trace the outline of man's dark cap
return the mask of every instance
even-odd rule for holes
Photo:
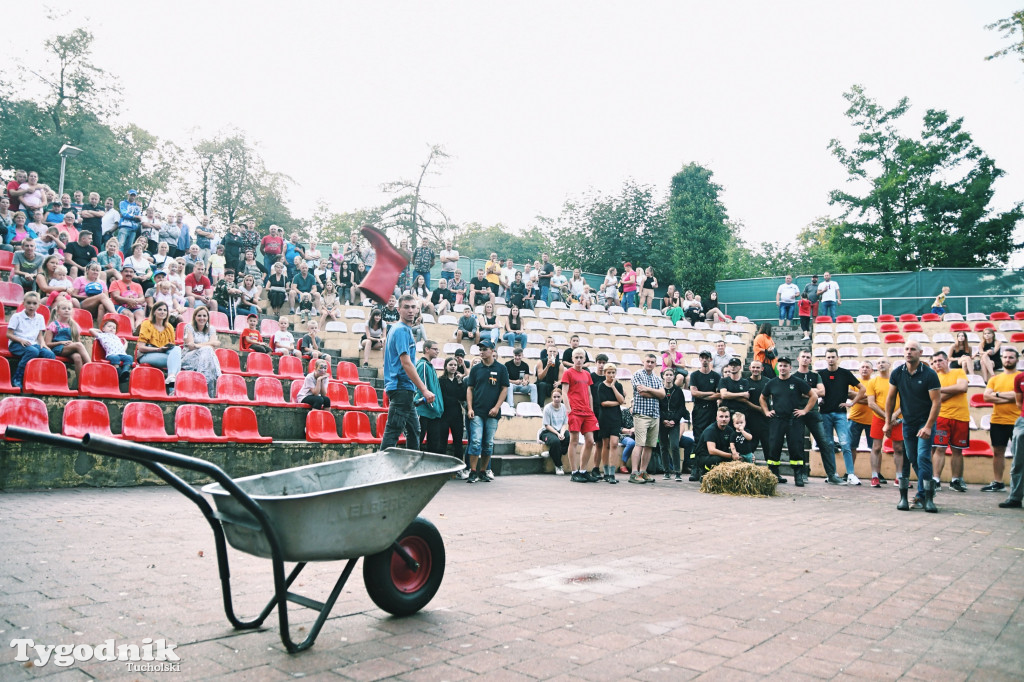
[[[701,358],[705,357],[709,358],[713,357],[712,356],[711,352],[705,349],[700,351],[699,356]]]
[[[730,359],[727,364],[729,366],[741,366],[742,364],[741,360],[738,358],[733,357],[735,358]]]
[[[464,348],[459,348],[455,350],[454,355],[457,357],[463,357],[467,354]]]

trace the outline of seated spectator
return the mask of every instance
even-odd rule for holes
[[[273,315],[280,316],[281,310],[287,299],[288,285],[286,275],[286,267],[283,261],[278,261],[273,264],[271,273],[267,280],[267,291],[268,299]]]
[[[116,313],[116,308],[107,293],[107,285],[102,275],[102,269],[99,263],[94,261],[87,266],[83,275],[74,280],[71,295],[78,303],[78,307],[88,310],[95,318],[100,316],[100,311],[108,313]]]
[[[562,392],[560,388],[555,388],[551,394],[551,402],[544,407],[542,426],[537,438],[548,447],[548,454],[554,465],[556,475],[564,475],[562,464],[562,457],[568,450],[569,443],[568,416],[566,408],[562,401]]]
[[[469,285],[469,299],[468,303],[472,308],[487,302],[494,302],[495,295],[490,284],[484,275],[484,268],[479,268],[475,277],[470,280]]]
[[[452,310],[455,302],[456,296],[448,287],[448,280],[442,277],[438,282],[438,287],[432,292],[430,300],[433,310],[438,315],[443,315]]]
[[[61,209],[62,209],[61,203],[59,200],[51,203],[47,211],[44,219],[47,225],[54,226],[58,226],[64,223],[64,214]]]
[[[25,291],[33,291],[36,287],[36,275],[40,273],[45,261],[44,256],[36,254],[35,240],[26,238],[21,242],[23,250],[15,252],[13,259],[12,281],[22,286]]]
[[[425,277],[421,274],[416,276],[412,287],[409,291],[412,295],[416,297],[420,310],[431,314],[435,314],[435,308],[431,300],[431,292],[427,289]]]
[[[135,270],[129,265],[123,265],[122,270],[122,278],[112,283],[109,288],[110,296],[118,313],[127,315],[133,319],[134,326],[141,324],[145,318],[146,304],[142,287],[134,281]]]
[[[184,257],[174,259],[168,263],[167,278],[172,284],[176,294],[185,295],[186,290],[185,283],[185,271]]]
[[[674,338],[668,341],[668,349],[663,353],[661,358],[662,370],[669,368],[677,369],[678,368],[685,368],[685,355],[681,352],[677,350],[677,342]]]
[[[977,358],[982,378],[986,383],[1003,370],[1003,366],[1001,357],[1002,343],[996,338],[994,329],[988,328],[982,331],[982,343],[975,349],[974,354]]]
[[[473,343],[478,342],[481,338],[477,320],[470,307],[466,307],[463,311],[463,315],[459,319],[454,335],[455,339],[460,342],[466,339]]]
[[[667,287],[665,295],[661,300],[661,310],[664,311],[670,307],[674,299],[679,296],[674,284],[671,284]]]
[[[298,271],[292,279],[290,289],[288,293],[289,302],[293,315],[298,310],[303,319],[308,319],[314,307],[319,307],[320,301],[320,296],[315,276],[310,272],[308,264],[300,258],[296,266]]]
[[[145,242],[140,238],[133,245],[131,254],[124,259],[124,264],[132,267],[135,273],[134,277],[134,281],[142,286],[144,289],[152,286],[152,275],[153,271],[152,267],[153,259],[145,250]]]
[[[331,378],[326,360],[316,360],[314,370],[305,376],[302,386],[296,395],[297,402],[310,405],[312,409],[330,409],[330,399],[327,395],[327,387]]]
[[[367,297],[362,291],[359,286],[367,274],[367,265],[363,262],[359,262],[352,272],[352,289],[350,293],[351,305],[361,305],[366,303]]]
[[[241,291],[242,299],[239,308],[239,313],[243,310],[248,310],[247,314],[259,314],[261,310],[260,303],[262,292],[262,288],[254,276],[247,274],[242,279],[242,283],[239,289]]]
[[[732,319],[719,309],[718,295],[716,291],[710,292],[708,301],[702,303],[703,307],[705,320],[711,323],[720,322],[726,322]]]
[[[23,300],[23,310],[15,313],[9,318],[7,330],[8,348],[13,357],[18,361],[12,376],[12,385],[17,388],[21,388],[25,369],[29,361],[38,357],[54,359],[55,355],[48,347],[45,340],[46,323],[42,315],[37,313],[40,302],[38,292],[25,292]]]
[[[456,305],[464,302],[467,294],[467,283],[462,277],[461,270],[455,270],[452,279],[448,285],[449,290],[455,295],[455,303]]]
[[[47,235],[51,226],[47,225],[44,220],[42,211],[36,211],[32,213],[32,220],[25,225],[25,234],[20,236],[30,236],[37,241]],[[52,235],[54,237],[60,233],[54,227]]]
[[[55,356],[71,359],[77,377],[80,377],[82,366],[91,359],[89,352],[81,341],[79,327],[75,322],[72,315],[74,309],[69,300],[62,298],[55,303],[51,321],[46,330],[43,341]]]
[[[120,383],[128,382],[130,376],[130,372],[133,366],[133,359],[127,352],[126,344],[117,334],[117,322],[111,319],[104,322],[101,329],[93,328],[89,331],[94,338],[94,343],[100,343],[104,351],[106,362],[114,366],[117,371]]]
[[[538,397],[538,390],[536,385],[530,381],[531,373],[529,364],[523,360],[523,348],[515,348],[513,352],[513,359],[505,363],[509,376],[509,389],[506,395],[506,401],[509,407],[514,407],[514,394],[527,394],[531,403],[537,403]]]
[[[169,311],[166,303],[155,303],[148,319],[144,320],[139,329],[136,345],[137,362],[141,365],[147,365],[166,370],[167,374],[165,382],[168,387],[169,394],[173,395],[173,391],[177,373],[180,371],[182,363],[182,349],[175,344],[176,329],[168,321]]]
[[[966,333],[961,331],[956,333],[954,343],[949,346],[946,350],[948,356],[950,360],[948,365],[952,369],[962,369],[969,375],[974,372],[974,357],[975,353],[970,344]]]
[[[65,265],[69,270],[72,277],[77,277],[81,274],[84,274],[86,269],[91,262],[95,261],[98,255],[97,249],[92,245],[93,233],[84,230],[79,233],[76,241],[68,244],[64,251]]]
[[[509,314],[505,321],[503,338],[508,345],[513,348],[517,347],[525,349],[527,345],[527,336],[523,330],[523,324],[519,307],[515,302],[511,306]]]
[[[103,271],[106,282],[109,285],[111,281],[120,278],[123,261],[119,252],[119,246],[117,238],[110,238],[105,244],[105,251],[97,255],[97,261],[100,265]]]
[[[231,268],[226,268],[223,277],[214,288],[214,296],[219,310],[227,314],[230,328],[234,329],[235,318],[239,315],[246,315],[259,312],[258,308],[243,302],[243,293],[240,287],[235,283],[235,270]]]
[[[45,257],[53,255],[58,255],[62,254],[67,245],[66,240],[62,240],[59,231],[56,227],[48,227],[36,241],[36,249],[39,254]]]
[[[200,248],[196,243],[190,246],[189,250],[184,259],[184,273],[186,276],[192,272],[197,264],[202,263],[205,265],[206,262]]]
[[[193,314],[192,322],[184,327],[183,350],[181,357],[181,369],[200,372],[206,379],[210,396],[215,398],[217,381],[221,373],[221,369],[214,350],[220,345],[217,333],[210,325],[210,311],[204,306],[197,306]]]
[[[565,350],[562,355],[562,363],[565,368],[569,368],[574,364],[573,359],[573,352],[580,346],[580,337],[574,333],[569,339],[570,347]],[[588,353],[584,350],[585,361],[588,365],[591,361]],[[548,342],[553,343],[553,339]]]
[[[66,300],[71,303],[73,308],[80,305],[77,300],[73,299],[72,295],[74,288],[73,280],[69,277],[67,268],[58,261],[53,267],[53,274],[47,283],[48,292],[46,303],[47,307],[52,307],[57,300],[61,299]]]
[[[585,279],[583,279],[580,268],[574,268],[572,277],[569,281],[569,288],[572,302],[581,302],[587,292],[588,286]]]
[[[374,308],[370,314],[370,318],[366,325],[364,332],[360,340],[360,347],[362,351],[364,367],[369,366],[369,354],[371,350],[379,350],[383,349],[386,338],[385,326],[383,320],[382,311],[378,308]]]
[[[204,306],[213,311],[217,311],[218,307],[214,295],[214,290],[211,282],[205,275],[206,265],[201,261],[194,265],[192,272],[185,279],[185,295],[190,307]]]
[[[704,321],[704,313],[703,308],[699,301],[695,300],[693,292],[688,290],[685,293],[681,306],[685,317],[693,324],[700,321]]]
[[[478,320],[480,339],[491,341],[492,345],[496,346],[502,330],[495,312],[493,302],[488,302],[484,304],[482,316]]]
[[[322,292],[328,282],[334,282],[334,273],[327,259],[322,257],[316,260],[315,264],[310,266],[317,281],[318,288]]]
[[[554,274],[550,280],[549,303],[559,301],[567,303],[571,302],[571,293],[568,280],[562,273],[562,268],[556,265],[554,268]]]
[[[397,297],[391,295],[386,305],[382,310],[382,318],[385,325],[386,332],[390,332],[391,326],[399,320],[399,313],[397,307]]]
[[[290,326],[290,322],[287,317],[282,317],[278,319],[279,329],[272,335],[274,352],[284,355],[292,355],[301,359],[301,352],[296,347],[295,341],[293,336],[289,330]]]
[[[307,325],[307,333],[302,336],[297,347],[303,354],[313,359],[317,359],[324,355],[322,339],[319,335],[319,323],[315,320],[310,320]]]
[[[507,294],[510,305],[522,308],[527,295],[526,286],[523,280],[523,273],[519,271],[515,271],[511,284],[509,285]]]
[[[338,295],[337,287],[333,281],[328,281],[325,286],[321,299],[319,314],[320,324],[325,326],[328,321],[333,321],[340,320],[344,317],[344,313],[341,301]]]
[[[352,303],[354,291],[353,286],[353,272],[347,261],[342,261],[336,274],[337,286],[337,292],[342,305],[348,305]]]
[[[259,315],[255,314],[251,314],[247,316],[247,328],[241,332],[240,336],[239,345],[241,351],[250,352],[254,352],[269,353],[271,349],[265,342],[259,329],[260,321]]]
[[[170,255],[170,246],[164,242],[159,242],[157,248],[156,254],[151,257],[154,271],[159,270],[166,272],[169,263],[172,259]]]

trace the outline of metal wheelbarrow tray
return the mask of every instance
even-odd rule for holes
[[[313,644],[359,558],[364,556],[363,575],[368,594],[377,606],[395,615],[410,615],[430,602],[444,577],[445,551],[439,531],[427,520],[416,516],[464,463],[452,457],[393,448],[384,452],[233,479],[217,466],[204,460],[146,446],[87,434],[82,440],[34,432],[11,426],[6,436],[115,457],[142,464],[201,508],[214,534],[226,616],[235,629],[258,629],[277,606],[282,641],[290,654],[307,649]],[[231,595],[227,543],[238,550],[272,560],[275,589],[273,596],[257,618],[246,621],[236,618]],[[308,561],[348,560],[326,601],[322,602],[288,591]],[[289,635],[287,601],[319,612],[305,639],[295,644]],[[214,482],[201,488],[216,502],[216,511],[202,494],[166,467],[187,469],[210,477]],[[298,562],[286,576],[284,562]]]

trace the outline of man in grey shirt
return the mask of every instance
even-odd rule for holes
[[[811,304],[811,317],[812,323],[818,314],[819,302],[818,293],[819,279],[816,274],[811,276],[811,282],[806,285],[803,290]]]

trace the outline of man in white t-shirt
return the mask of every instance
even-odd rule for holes
[[[453,279],[455,270],[458,268],[459,256],[458,250],[454,249],[452,240],[445,240],[445,248],[441,250],[440,254],[441,270],[441,275],[445,280],[449,280]]]
[[[121,216],[115,205],[114,199],[111,196],[105,199],[104,208],[105,212],[101,220],[101,236],[105,236],[115,231],[120,221]]]
[[[793,321],[797,298],[800,296],[800,290],[798,286],[793,283],[791,275],[786,275],[784,283],[778,287],[776,297],[776,303],[779,309],[779,326],[783,327],[787,326]]]
[[[832,280],[829,272],[824,272],[824,280],[818,287],[818,294],[820,305],[820,314],[828,316],[835,319],[837,312],[837,306],[841,304],[841,300],[840,289],[838,283]]]
[[[500,288],[499,295],[507,298],[507,292],[515,278],[516,269],[514,266],[512,257],[506,260],[505,266],[501,269],[499,274],[500,278]]]

